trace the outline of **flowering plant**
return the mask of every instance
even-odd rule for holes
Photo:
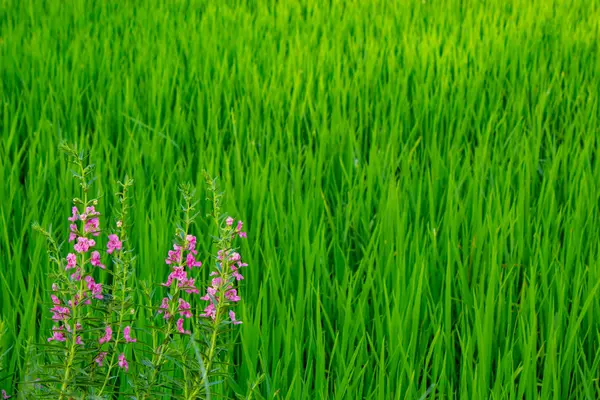
[[[136,260],[129,238],[131,200],[129,194],[133,181],[126,177],[116,194],[120,206],[114,212],[114,226],[110,229],[103,229],[106,223],[98,208],[99,198],[90,195],[94,165],[86,165],[86,156],[67,145],[60,145],[75,167],[73,175],[79,182],[81,196],[73,199],[66,244],[69,248],[63,256],[63,244],[56,240],[52,231],[34,223],[33,229],[46,237],[49,258],[53,265],[50,314],[53,326],[45,341],[42,366],[38,369],[27,390],[29,396],[64,399],[87,398],[103,399],[128,394],[140,400],[166,396],[189,399],[209,397],[211,388],[229,369],[220,367],[227,361],[224,356],[231,338],[230,329],[242,323],[233,308],[241,299],[237,285],[243,279],[242,270],[246,266],[234,244],[237,238],[246,238],[242,222],[221,215],[221,194],[217,192],[216,181],[207,176],[212,211],[210,215],[216,229],[215,254],[207,288],[199,286],[200,259],[197,238],[193,231],[198,205],[192,185],[181,185],[181,222],[177,225],[173,244],[164,261],[170,269],[165,281],[159,284],[136,285],[134,268]],[[136,315],[149,309],[153,314],[151,326],[138,326]],[[136,293],[144,293],[148,304],[135,304]]]

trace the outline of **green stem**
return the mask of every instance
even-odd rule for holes
[[[116,264],[122,269],[119,272],[121,295],[121,299],[120,308],[118,313],[119,317],[117,333],[111,349],[111,358],[108,364],[108,369],[102,386],[97,396],[101,396],[106,388],[111,376],[111,372],[114,368],[116,364],[115,359],[117,352],[118,344],[118,340],[121,335],[123,323],[125,318],[126,310],[126,294],[129,262],[123,259],[122,255],[124,251],[120,251],[117,256],[121,262]],[[127,192],[129,185],[128,181],[126,178],[121,194],[121,211],[120,215],[121,227],[119,234],[120,238],[123,242],[126,238],[127,202]]]
[[[172,322],[177,312],[177,303],[179,296],[179,289],[176,285],[170,289],[174,292],[171,298],[171,307],[169,311],[171,318],[169,318],[164,340],[157,350],[159,350],[158,355],[154,354],[152,363],[155,367],[152,374],[152,378],[150,379],[148,387],[150,388],[154,385],[159,374],[165,346],[172,340],[170,336],[174,333],[173,329]],[[191,225],[190,213],[192,210],[191,203],[187,200],[185,216],[184,243],[186,239]],[[186,264],[183,255],[184,249],[182,248],[180,261],[177,265],[178,267],[182,267]],[[148,398],[149,394],[145,392],[144,399]],[[184,374],[186,374],[185,367],[184,365]]]
[[[83,270],[86,260],[85,253],[81,253],[80,276],[79,290],[78,290],[76,298],[72,299],[73,320],[72,333],[70,340],[70,346],[67,353],[67,361],[65,367],[65,372],[62,380],[60,396],[59,399],[62,400],[65,398],[65,393],[68,388],[71,376],[71,372],[76,351],[77,329],[79,302],[83,300],[83,289],[84,287]],[[78,163],[81,171],[82,183],[82,189],[84,193],[84,199],[83,203],[84,213],[88,203],[88,188],[85,182],[85,168],[80,160]],[[83,221],[81,233],[83,233],[83,237],[87,237],[85,230],[85,221]]]
[[[115,358],[117,353],[117,349],[118,341],[122,331],[122,327],[125,315],[125,306],[126,284],[127,276],[124,270],[122,272],[121,293],[122,298],[121,307],[119,311],[119,317],[117,333],[112,345],[111,352],[111,357],[110,361],[108,365],[108,370],[106,374],[105,379],[102,386],[100,392],[99,390],[98,396],[102,395],[106,387],[111,376],[111,372],[115,365]]]

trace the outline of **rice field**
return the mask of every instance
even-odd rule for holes
[[[600,107],[600,2],[595,0],[421,1],[349,0],[221,0],[88,1],[0,0],[0,322],[7,330],[0,338],[0,388],[16,396],[28,362],[27,343],[43,343],[51,332],[49,263],[44,240],[30,228],[37,221],[67,240],[71,200],[78,190],[58,145],[64,140],[87,152],[96,167],[93,191],[102,195],[99,210],[110,219],[118,181],[127,174],[134,179],[131,241],[137,256],[136,281],[161,283],[169,273],[164,260],[172,244],[180,183],[191,182],[199,191],[201,217],[195,227],[199,253],[207,265],[212,251],[203,170],[219,177],[226,211],[243,220],[249,236],[240,249],[249,265],[240,289],[244,300],[236,311],[244,322],[236,331],[231,359],[234,381],[218,385],[216,391],[225,398],[310,399],[600,399]]]

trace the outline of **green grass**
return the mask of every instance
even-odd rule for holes
[[[430,398],[499,399],[600,398],[600,164],[598,152],[600,133],[600,61],[598,54],[600,3],[594,0],[426,1],[232,1],[82,1],[0,0],[0,316],[9,330],[0,340],[0,355],[8,349],[0,389],[21,380],[27,339],[43,340],[50,332],[46,245],[29,227],[36,220],[66,236],[71,199],[76,189],[58,145],[62,138],[90,152],[99,178],[94,189],[104,194],[100,209],[110,216],[116,180],[128,173],[135,179],[135,225],[131,236],[138,255],[137,277],[161,282],[169,272],[164,260],[173,234],[178,182],[191,181],[204,194],[203,168],[218,176],[227,195],[225,209],[246,222],[249,239],[241,248],[249,266],[242,289],[241,325],[233,355],[237,385],[220,388],[226,394],[246,393],[259,374],[266,374],[258,392],[267,398],[298,399],[419,399],[431,388]],[[209,258],[208,220],[196,225],[203,261]]]

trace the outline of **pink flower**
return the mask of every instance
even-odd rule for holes
[[[184,330],[184,320],[185,319],[181,318],[177,320],[176,327],[177,325],[177,330],[182,334],[188,334],[192,333],[188,330]]]
[[[202,266],[202,262],[196,260],[194,256],[190,251],[187,255],[186,259],[186,263],[189,269],[190,268],[196,267],[200,267]]]
[[[230,318],[233,324],[236,325],[242,324],[242,321],[240,321],[236,320],[235,312],[232,310],[230,310],[229,313]]]
[[[215,296],[217,291],[216,289],[212,287],[208,287],[207,290],[207,294],[199,299],[202,299],[200,300],[212,301],[211,299],[211,295],[216,300]]]
[[[102,269],[105,269],[106,267],[105,265],[101,263],[100,257],[100,253],[97,251],[95,251],[91,253],[91,257],[90,262],[93,266],[96,266]]]
[[[187,274],[184,269],[184,267],[174,267],[173,270],[168,277],[167,282],[161,285],[168,287],[170,287],[173,281],[174,280],[175,280],[181,283],[182,282],[187,280]]]
[[[74,249],[79,253],[83,253],[88,251],[91,246],[92,248],[96,244],[94,240],[83,237],[79,237],[78,239],[77,237],[77,244],[74,245]]]
[[[122,249],[122,242],[121,242],[116,234],[107,235],[109,240],[107,244],[107,254],[111,254],[116,250],[118,251]]]
[[[77,293],[75,296],[74,301],[70,300],[68,301],[68,305],[71,307],[77,306],[80,302],[80,301],[85,299],[87,295],[86,293],[82,293],[84,294],[81,296]],[[92,302],[88,299],[84,301],[84,304],[89,304]]]
[[[190,304],[181,298],[179,298],[178,312],[179,311],[181,316],[188,318],[192,317],[191,311],[190,313],[191,308]]]
[[[234,219],[230,216],[228,217],[227,217],[226,221],[226,225],[228,226],[232,226],[234,222]]]
[[[66,340],[66,338],[63,332],[62,333],[62,328],[59,328],[53,327],[53,336],[47,339],[48,342],[56,341],[61,342],[65,342]]]
[[[241,260],[241,257],[239,253],[235,252],[234,252],[230,255],[229,259],[230,261],[237,262]]]
[[[85,213],[86,217],[92,216],[96,216],[101,214],[100,213],[96,211],[94,206],[91,206],[86,208]]]
[[[90,218],[86,223],[84,227],[84,232],[88,233],[92,233],[94,236],[98,236],[100,234],[99,223],[99,219],[97,218]]]
[[[126,371],[128,371],[129,366],[125,357],[125,354],[123,353],[119,355],[118,360],[118,366]]]
[[[81,336],[77,336],[76,338],[76,342],[74,342],[78,345],[83,345],[83,340],[82,342]]]
[[[229,300],[233,302],[238,302],[241,298],[238,296],[237,291],[236,289],[230,289],[225,293],[225,297]]]
[[[232,276],[238,281],[242,280],[245,278],[236,270],[232,272]]]
[[[181,280],[177,287],[183,288],[184,291],[189,294],[198,294],[199,292],[197,288],[195,286],[195,279],[192,278]]]
[[[197,241],[196,237],[192,235],[187,235],[186,237],[186,241],[188,245],[187,248],[188,251],[195,251],[195,248]]]
[[[100,352],[96,358],[95,357],[95,362],[97,363],[99,367],[101,367],[103,366],[103,362],[107,354],[107,352]]]
[[[52,286],[52,290],[54,291],[58,291],[59,289],[59,285],[57,283],[53,283]]]
[[[169,319],[171,316],[169,312],[168,313],[169,305],[169,298],[165,297],[166,298],[163,298],[162,302],[159,308],[158,313],[161,314],[164,312],[164,319]]]
[[[199,316],[205,317],[209,317],[213,319],[214,321],[216,314],[216,310],[215,306],[212,302],[204,309],[204,313]]]
[[[112,339],[112,334],[113,332],[111,327],[110,325],[105,327],[105,335],[99,339],[99,342],[102,346],[102,344],[107,343]]]
[[[243,223],[242,221],[238,221],[237,228],[236,226],[236,231],[241,238],[245,238],[247,237],[246,232],[244,232],[242,231]]]
[[[69,221],[74,222],[78,220],[79,219],[79,215],[77,207],[73,206],[72,209],[72,217],[68,218]]]
[[[222,281],[223,280],[219,277],[215,278],[213,278],[211,282],[212,287],[217,288],[221,285]]]
[[[57,296],[53,295],[51,295],[51,298],[54,305],[60,305],[61,303],[61,302],[58,298]]]
[[[93,277],[88,275],[84,278],[87,283],[88,290],[92,291],[92,296],[97,299],[103,299],[102,290],[102,284],[98,283],[94,281]]]
[[[67,263],[67,265],[65,269],[67,270],[75,267],[76,265],[77,260],[76,259],[76,255],[72,253],[68,253],[66,257]]]
[[[177,264],[181,262],[181,247],[175,244],[174,246],[174,250],[169,250],[168,253],[168,257],[165,261],[165,263],[169,265],[172,264]]]
[[[7,393],[4,389],[0,392],[2,396],[2,399],[5,400],[12,398],[10,397],[12,396],[7,395]]]
[[[71,275],[71,279],[75,281],[80,281],[81,279],[81,268],[77,267],[76,271],[72,274]]]
[[[75,224],[70,224],[70,228],[69,243],[77,238],[77,225]]]
[[[239,235],[240,238],[247,238],[247,233],[245,232],[240,232]]]
[[[124,329],[123,335],[127,343],[134,343],[138,340],[136,339],[131,337],[131,326],[126,326]]]
[[[70,316],[70,309],[67,307],[61,307],[57,305],[51,309],[49,310],[53,313],[52,318],[52,319],[56,321],[61,321],[67,320]]]

